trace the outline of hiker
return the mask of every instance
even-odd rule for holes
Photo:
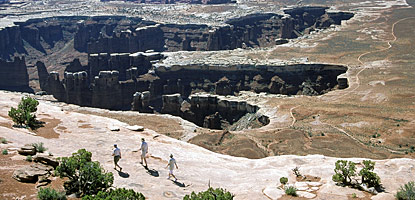
[[[148,152],[148,144],[146,143],[144,138],[142,138],[142,141],[141,146],[139,150],[141,150],[141,162],[139,163],[143,164],[143,159],[145,163],[145,167],[147,167],[146,155]]]
[[[169,167],[169,175],[167,179],[170,179],[171,175],[175,180],[173,181],[177,181],[177,179],[173,173],[174,167],[175,165],[177,170],[178,168],[177,164],[175,160],[176,159],[174,159],[172,154],[170,154],[170,159],[166,167],[166,168]]]
[[[118,149],[117,144],[114,144],[114,149],[112,155],[113,157],[114,155],[114,165],[115,165],[114,169],[117,170],[116,166],[117,167],[118,166],[121,172],[122,168],[118,165],[118,162],[121,158],[121,152],[119,148]]]

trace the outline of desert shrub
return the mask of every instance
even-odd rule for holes
[[[37,128],[38,124],[36,120],[36,114],[32,114],[37,111],[37,107],[39,103],[38,101],[30,97],[22,97],[21,102],[19,103],[17,108],[12,107],[10,111],[8,112],[8,116],[12,118],[13,122],[20,126],[26,125],[24,126],[28,127],[33,129]]]
[[[335,173],[332,177],[332,180],[335,182],[341,183],[345,185],[347,185],[351,184],[351,177],[355,176],[355,174],[356,168],[354,163],[350,161],[342,160],[338,160],[335,164],[335,170],[334,168]]]
[[[285,188],[285,192],[287,195],[296,196],[297,196],[297,192],[296,194],[297,189],[293,186],[290,186]]]
[[[288,182],[288,178],[284,177],[281,177],[280,179],[280,183],[284,185]]]
[[[3,155],[7,155],[8,153],[7,149],[3,149],[2,152]]]
[[[133,191],[135,190],[130,189],[120,188],[116,188],[118,189],[108,191],[106,192],[102,191],[98,192],[98,194],[94,196],[95,195],[88,195],[83,197],[82,200],[145,200],[144,194]]]
[[[410,181],[412,182],[409,182],[403,186],[401,186],[397,193],[395,197],[399,200],[415,200],[415,183],[414,181]]]
[[[213,189],[211,186],[208,190],[200,192],[196,194],[195,192],[192,192],[190,196],[188,195],[187,195],[182,199],[185,200],[232,200],[234,196],[234,195],[227,191],[221,188],[219,188]]]
[[[31,162],[33,161],[31,160],[33,160],[31,155],[27,155],[29,156],[26,156],[26,161]]]
[[[44,143],[42,142],[38,143],[33,143],[32,146],[36,148],[36,151],[42,153],[48,149],[42,145],[44,145]]]
[[[39,200],[66,200],[66,196],[64,192],[59,192],[54,189],[50,188],[40,188],[40,190],[38,192],[37,196]]]
[[[7,144],[8,142],[5,138],[1,138],[0,141],[2,144]]]
[[[368,185],[368,187],[376,187],[380,186],[381,180],[380,182],[380,177],[374,172],[373,172],[375,164],[376,163],[369,160],[364,160],[363,163],[364,167],[360,170],[359,175],[362,176],[362,183],[364,183]]]
[[[75,193],[80,196],[97,194],[100,191],[106,191],[112,185],[114,178],[112,172],[106,173],[105,171],[100,165],[100,163],[91,161],[92,153],[87,151],[84,149],[80,149],[70,157],[66,157],[58,158],[60,163],[56,170],[56,175],[58,175],[62,178],[67,177],[70,179],[63,185],[68,193]]]

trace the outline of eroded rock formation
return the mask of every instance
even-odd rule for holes
[[[14,61],[7,61],[0,59],[0,89],[14,91],[29,92],[33,92],[33,91],[29,86],[29,79],[25,62],[25,58],[23,57],[14,57]]]
[[[138,18],[119,16],[105,16],[87,17],[83,16],[55,17],[40,19],[32,19],[25,22],[15,22],[16,26],[0,29],[0,56],[5,59],[10,59],[10,56],[16,53],[23,54],[27,53],[24,41],[32,47],[43,53],[48,53],[60,40],[66,43],[73,40],[73,51],[85,52],[90,54],[97,53],[126,53],[143,52],[148,50],[161,51],[198,51],[229,50],[237,48],[258,47],[266,47],[281,44],[288,41],[286,39],[295,38],[316,29],[326,28],[334,24],[340,24],[342,20],[347,20],[353,17],[353,13],[338,12],[329,14],[326,7],[300,7],[284,10],[285,16],[272,13],[253,14],[227,21],[224,25],[216,26],[193,24],[160,24]]]
[[[262,125],[269,123],[267,117],[255,114],[259,108],[244,101],[231,101],[215,95],[194,95],[199,92],[221,95],[232,95],[241,91],[264,92],[268,93],[293,95],[297,94],[308,95],[319,95],[338,87],[338,80],[343,86],[347,84],[347,79],[337,77],[347,71],[345,66],[321,64],[302,64],[282,66],[258,66],[244,65],[222,66],[195,65],[171,66],[152,66],[152,61],[163,58],[161,54],[154,52],[153,53],[117,54],[96,54],[90,55],[88,71],[72,72],[65,72],[64,80],[60,81],[57,73],[51,73],[48,78],[49,93],[54,95],[58,100],[85,106],[90,106],[118,110],[134,110],[142,112],[158,112],[176,115],[193,122],[200,126],[216,129],[229,128],[237,130],[241,127],[248,127],[253,120]],[[141,66],[141,70],[134,66]],[[252,115],[244,118],[248,114]],[[238,123],[239,119],[243,120]]]

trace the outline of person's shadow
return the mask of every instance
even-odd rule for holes
[[[149,169],[146,165],[144,168],[146,169],[148,174],[150,174],[150,175],[155,177],[159,177],[159,172],[158,171],[154,169]]]
[[[187,186],[183,183],[181,183],[176,180],[177,181],[172,180],[174,184],[180,187],[185,187]]]
[[[128,173],[117,170],[119,176],[123,178],[129,178],[130,175]]]

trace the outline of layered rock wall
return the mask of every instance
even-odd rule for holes
[[[162,107],[164,101],[168,102],[169,95],[179,94],[182,99],[186,99],[192,94],[198,92],[205,92],[220,95],[232,95],[241,91],[265,92],[267,93],[293,95],[299,94],[304,95],[319,95],[338,87],[342,88],[347,87],[347,79],[337,77],[346,72],[347,67],[336,65],[314,64],[302,64],[286,66],[251,66],[247,65],[227,66],[201,66],[195,65],[187,66],[157,67],[154,72],[143,74],[139,73],[137,67],[131,67],[138,54],[130,55],[117,55],[109,56],[105,54],[98,54],[89,60],[90,72],[66,73],[64,79],[61,83],[57,77],[49,77],[48,82],[52,94],[57,95],[56,99],[61,99],[63,92],[65,102],[104,108],[119,109],[130,109],[134,99],[138,101],[135,107],[141,111],[151,112],[150,106],[159,111],[177,113],[177,108]],[[136,92],[147,92],[145,99],[152,102],[143,106],[139,106],[141,98],[133,98]],[[152,57],[144,56],[147,61],[158,58],[154,53]],[[92,73],[98,73],[98,75],[92,74],[91,79],[87,77]],[[102,68],[92,70],[96,66]],[[55,91],[60,88],[65,91]],[[139,54],[141,56],[146,54]]]
[[[14,61],[8,61],[0,59],[0,89],[6,90],[26,92],[33,92],[33,91],[29,86],[29,79],[25,62],[25,58],[23,57],[14,57]]]
[[[285,16],[271,13],[249,15],[227,21],[224,26],[214,26],[191,24],[159,24],[139,18],[119,16],[107,16],[87,17],[83,16],[55,17],[40,19],[32,19],[25,22],[15,22],[16,26],[0,29],[0,54],[2,58],[8,59],[16,53],[23,54],[27,53],[25,44],[29,45],[37,50],[47,54],[59,41],[69,42],[73,40],[73,50],[90,54],[105,53],[124,53],[143,52],[148,50],[161,51],[198,51],[229,50],[237,48],[256,47],[264,47],[281,44],[282,39],[295,38],[316,29],[329,27],[333,24],[340,24],[342,20],[350,19],[354,14],[344,12],[330,13],[326,12],[327,7],[301,7],[285,10]]]
[[[185,101],[180,94],[173,94],[171,95],[162,95],[163,106],[161,112],[179,116],[196,124],[199,126],[214,129],[223,129],[227,126],[234,124],[242,117],[248,113],[255,113],[260,109],[257,106],[249,104],[245,101],[231,100],[215,95],[193,94]]]

